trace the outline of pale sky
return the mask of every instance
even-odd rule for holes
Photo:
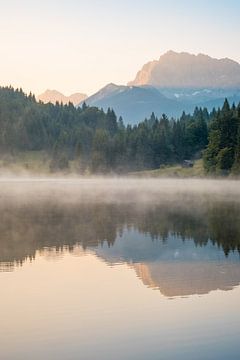
[[[56,89],[67,95],[74,92],[83,92],[89,95],[95,92],[108,83],[124,84],[133,79],[143,64],[154,59],[158,59],[160,55],[169,50],[190,52],[195,54],[204,53],[217,58],[228,57],[240,62],[240,50],[239,46],[240,24],[239,18],[240,8],[240,0],[114,0],[0,0],[0,82],[0,86],[11,85],[38,94],[48,89]]]

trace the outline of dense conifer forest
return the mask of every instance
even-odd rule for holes
[[[118,173],[148,169],[154,169],[167,165],[182,163],[186,159],[194,160],[203,157],[206,173],[219,174],[240,173],[240,105],[231,107],[226,99],[222,109],[214,109],[209,113],[206,109],[196,108],[192,115],[183,113],[180,119],[169,119],[164,115],[158,119],[153,113],[150,119],[146,119],[135,126],[125,125],[122,119],[117,119],[113,109],[109,109],[106,113],[102,110],[94,107],[83,106],[76,109],[71,102],[67,105],[59,104],[45,104],[36,101],[34,94],[27,95],[20,89],[15,90],[11,87],[0,88],[0,154],[15,154],[19,152],[38,151],[45,151],[51,160],[49,169],[53,171],[67,169],[71,160],[78,161],[80,172],[103,173],[113,172]]]

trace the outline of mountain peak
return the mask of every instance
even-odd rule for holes
[[[54,89],[53,90],[49,89],[46,90],[46,91],[38,96],[37,99],[45,103],[49,103],[49,102],[54,104],[57,102],[65,104],[67,104],[70,102],[74,104],[75,105],[79,104],[82,101],[87,98],[87,95],[85,94],[79,93],[75,93],[69,96],[66,96],[60,92]]]
[[[120,86],[121,88],[121,85],[117,85],[113,83],[109,83],[101,89],[102,92],[105,91],[103,92],[108,91],[112,91],[117,90]]]
[[[228,58],[222,59],[216,59],[201,53],[197,55],[181,52],[179,53],[171,50],[160,56],[159,60],[155,60],[145,64],[137,74],[135,80],[129,83],[128,85],[133,86],[151,85],[161,88],[231,88],[240,88],[240,64]]]

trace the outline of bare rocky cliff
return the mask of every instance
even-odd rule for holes
[[[142,69],[137,74],[136,79],[127,85],[134,86],[151,85],[156,87],[169,88],[240,88],[240,64],[227,58],[223,59],[215,59],[203,54],[193,55],[185,52],[179,53],[169,51],[160,57],[158,61],[155,60],[144,65]]]

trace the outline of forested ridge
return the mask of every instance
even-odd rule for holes
[[[192,115],[183,113],[180,119],[169,119],[164,115],[159,119],[153,114],[147,119],[134,126],[124,125],[123,120],[116,117],[114,110],[110,109],[106,112],[94,107],[89,107],[84,104],[81,108],[76,108],[70,103],[66,105],[60,104],[45,104],[36,101],[34,94],[27,95],[20,89],[15,90],[11,87],[0,88],[0,155],[32,151],[45,151],[51,160],[49,168],[53,171],[68,168],[69,161],[74,160],[79,162],[79,171],[83,173],[87,171],[94,173],[102,173],[113,172],[120,173],[148,169],[155,169],[161,166],[180,163],[185,159],[196,159],[203,156],[206,172],[218,174],[239,173],[240,165],[240,105],[230,107],[226,99],[222,109],[214,110],[210,114],[206,109],[196,108]]]
[[[231,108],[227,100],[225,100],[223,107],[216,113],[211,122],[209,128],[209,140],[208,145],[204,153],[204,162],[205,168],[208,173],[223,174],[227,174],[231,173],[236,174],[240,174],[240,103],[237,108],[234,104]]]

